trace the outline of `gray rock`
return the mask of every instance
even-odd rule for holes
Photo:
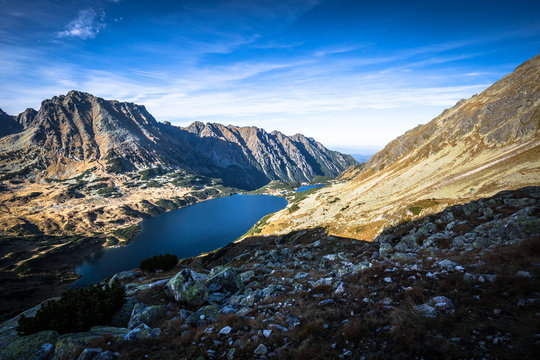
[[[133,288],[128,289],[130,290],[126,290],[126,295],[129,296],[141,291],[156,287],[161,287],[168,283],[169,279],[162,279],[164,280],[160,280],[153,282],[136,286]],[[127,287],[126,288],[130,285],[129,284],[125,286]]]
[[[302,280],[307,278],[308,276],[309,278],[309,274],[305,272],[297,272],[299,273],[295,274],[294,279],[297,280]]]
[[[203,282],[207,278],[205,275],[197,273],[187,268],[181,271],[168,281],[165,287],[165,291],[167,295],[175,299],[176,301],[194,305],[201,305],[208,301],[209,291]]]
[[[78,358],[78,360],[92,360],[97,356],[102,354],[103,350],[102,348],[85,348]]]
[[[518,307],[528,307],[532,306],[536,303],[536,299],[532,298],[533,299],[519,299],[518,303],[517,304]]]
[[[334,304],[334,300],[330,298],[331,299],[326,299],[319,302],[318,305],[319,306],[326,306]]]
[[[245,272],[244,272],[239,275],[240,277],[240,279],[244,284],[249,283],[254,276],[255,274],[253,270],[249,270]]]
[[[267,348],[264,344],[259,344],[259,346],[254,350],[254,354],[257,355],[263,355],[263,356],[267,354],[268,353],[268,349]]]
[[[446,259],[444,260],[443,260],[438,263],[439,267],[448,270],[453,270],[457,265],[456,263],[450,260]]]
[[[208,305],[201,308],[186,318],[185,323],[191,324],[204,325],[217,321],[219,313],[219,308],[214,305]]]
[[[450,299],[444,296],[436,296],[431,299],[431,303],[435,308],[437,310],[448,313],[454,313],[454,305]]]
[[[166,306],[162,305],[148,306],[142,303],[137,303],[134,307],[128,325],[128,329],[133,329],[143,323],[151,326],[156,325],[158,321],[162,319],[164,314],[166,310]]]
[[[532,278],[532,276],[530,272],[524,271],[518,271],[516,274],[516,276],[521,277],[528,278]]]
[[[395,250],[400,251],[410,251],[414,250],[418,248],[418,245],[416,239],[417,237],[414,235],[407,235],[403,237],[402,237],[400,241],[394,248]]]
[[[130,341],[135,340],[140,340],[159,336],[161,332],[160,328],[155,328],[153,329],[143,323],[142,323],[130,331],[124,336],[124,340]]]
[[[427,304],[423,304],[415,306],[414,305],[414,310],[418,312],[420,314],[426,317],[431,318],[435,318],[436,316],[436,309],[433,307]]]
[[[243,288],[243,283],[238,275],[238,271],[228,266],[219,266],[212,269],[205,284],[207,288],[211,291],[217,291],[223,289],[232,293],[234,293]]]
[[[184,320],[188,318],[194,312],[186,309],[180,309],[179,312],[180,318]]]
[[[118,273],[117,273],[110,279],[108,284],[111,285],[116,280],[123,282],[134,279],[139,275],[139,273],[135,271],[123,271]]]
[[[85,348],[79,357],[78,360],[112,360],[116,358],[117,356],[113,352],[109,350],[103,351],[103,349],[99,348]]]
[[[220,330],[219,333],[219,334],[224,335],[229,335],[232,330],[233,329],[229,326],[226,326]]]

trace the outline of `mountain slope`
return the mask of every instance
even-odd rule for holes
[[[289,137],[279,132],[275,131],[268,133],[264,130],[254,127],[244,127],[228,126],[212,123],[204,124],[197,121],[185,129],[189,132],[206,139],[218,139],[230,143],[237,144],[241,151],[249,160],[253,164],[264,173],[267,178],[272,180],[293,181],[309,181],[318,175],[323,174],[330,176],[335,176],[356,162],[350,156],[341,154],[327,149],[313,139],[299,134]],[[227,164],[226,153],[220,151],[215,141],[210,150],[216,162]]]
[[[72,176],[96,166],[107,172],[123,172],[158,167],[171,170],[181,168],[200,175],[222,178],[229,185],[251,189],[259,187],[272,180],[295,181],[308,181],[317,175],[336,176],[347,167],[356,163],[352,157],[325,149],[320,143],[300,135],[289,137],[277,132],[268,134],[262,129],[195,123],[185,129],[157,122],[142,105],[105,100],[83,92],[71,91],[67,95],[45,100],[38,111],[28,109],[15,118],[0,112],[0,130],[5,136],[0,139],[1,170],[5,173],[18,172],[30,175],[34,178]]]
[[[282,233],[306,227],[324,226],[337,235],[368,239],[372,239],[384,228],[410,218],[441,210],[449,205],[492,195],[501,190],[512,189],[540,183],[540,55],[521,65],[508,75],[480,94],[458,103],[427,124],[418,126],[392,141],[360,169],[352,169],[342,176],[345,182],[325,188],[270,218],[261,233]]]

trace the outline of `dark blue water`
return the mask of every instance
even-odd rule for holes
[[[89,285],[121,271],[137,268],[141,260],[154,255],[166,253],[176,254],[180,258],[195,256],[222,247],[235,240],[249,230],[259,219],[268,214],[284,208],[287,204],[287,200],[280,197],[264,195],[235,195],[229,197],[213,199],[143,220],[141,224],[141,231],[126,247],[99,250],[93,257],[76,268],[76,272],[82,277],[71,286],[76,287]]]
[[[309,190],[313,188],[320,188],[326,186],[326,184],[314,184],[312,185],[305,185],[300,187],[295,191],[297,192],[301,192]]]

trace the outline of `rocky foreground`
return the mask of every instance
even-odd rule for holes
[[[0,325],[0,359],[129,359],[138,358],[161,359],[240,359],[245,358],[276,359],[349,358],[360,359],[401,358],[532,359],[537,355],[540,344],[540,281],[540,187],[529,187],[514,191],[502,192],[493,197],[451,207],[437,214],[385,230],[373,243],[327,235],[324,229],[303,230],[280,236],[251,237],[204,256],[182,260],[175,270],[166,273],[150,274],[134,271],[122,272],[113,277],[126,285],[127,301],[108,326],[96,326],[83,333],[61,335],[54,331],[46,331],[24,337],[16,335],[17,317]],[[26,312],[27,317],[37,311],[38,306]]]

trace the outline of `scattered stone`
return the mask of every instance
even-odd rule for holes
[[[415,306],[414,305],[414,310],[426,317],[433,318],[437,317],[436,316],[436,309],[433,307],[427,304],[423,304]]]
[[[254,354],[257,355],[265,355],[269,352],[268,351],[267,347],[263,344],[259,344],[259,346],[254,350]]]
[[[517,304],[518,307],[528,307],[532,306],[536,303],[536,299],[532,298],[533,299],[519,299],[518,303]]]
[[[332,299],[327,299],[320,301],[318,304],[318,306],[325,306],[329,305],[334,304],[334,300]]]
[[[449,270],[454,269],[457,265],[456,263],[450,260],[446,259],[444,260],[443,260],[438,263],[439,267],[444,269]]]
[[[521,277],[528,278],[532,278],[532,276],[530,272],[524,271],[518,271],[516,274],[516,276]]]
[[[393,280],[389,277],[385,277],[384,280],[386,283],[391,283],[392,281]]]
[[[205,284],[207,288],[211,291],[225,290],[234,293],[243,288],[243,284],[238,274],[237,270],[231,267],[227,266],[219,266],[212,269]]]
[[[232,330],[233,329],[229,326],[226,326],[220,330],[219,333],[219,334],[224,335],[229,335]]]
[[[272,332],[272,330],[263,330],[263,334],[266,338],[270,337],[270,336]]]
[[[240,280],[245,284],[249,283],[254,276],[255,274],[253,270],[249,270],[245,272],[244,272],[239,275],[240,276]]]

